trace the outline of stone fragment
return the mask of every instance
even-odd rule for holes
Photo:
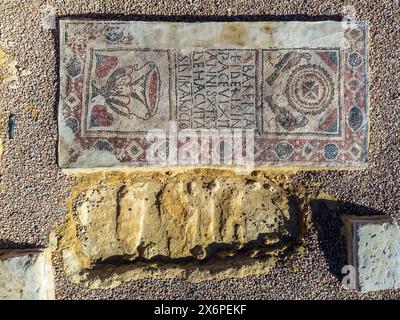
[[[366,216],[361,216],[347,215],[343,217],[344,229],[344,233],[347,240],[348,263],[355,268],[356,277],[355,286],[359,291],[364,292],[387,289],[395,289],[400,288],[400,231],[396,221],[389,216],[384,215]]]
[[[1,137],[0,139],[0,161],[1,161],[3,153],[4,148],[3,143],[3,141]]]
[[[366,165],[368,149],[367,40],[367,24],[362,22],[226,22],[194,23],[123,21],[70,20],[60,20],[60,68],[59,131],[59,166],[67,168],[75,167],[212,165],[217,166],[306,166],[355,167]]]
[[[246,275],[268,273],[273,265],[275,256],[293,247],[302,233],[302,214],[299,208],[299,201],[279,185],[285,180],[270,179],[262,174],[245,176],[237,176],[230,172],[210,171],[201,171],[204,175],[193,172],[169,174],[158,172],[145,172],[105,171],[76,175],[69,204],[70,214],[64,226],[54,239],[59,239],[57,246],[63,257],[65,270],[75,281],[87,283],[91,286],[106,286],[130,279],[182,277],[194,281],[216,278],[241,277]]]
[[[35,121],[37,121],[39,117],[40,112],[38,108],[37,108],[31,104],[28,104],[24,106],[26,110],[30,113],[31,118]]]
[[[34,250],[0,250],[0,300],[41,300],[54,299],[53,274],[50,253],[48,250]]]

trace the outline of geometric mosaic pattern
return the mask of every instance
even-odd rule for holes
[[[205,36],[192,25],[167,23],[122,22],[62,20],[60,24],[60,48],[59,161],[61,167],[132,166],[158,165],[148,161],[148,152],[152,147],[147,135],[150,129],[168,130],[170,122],[175,121],[178,133],[190,129],[198,132],[210,129],[219,132],[239,130],[254,130],[252,149],[255,166],[314,166],[355,167],[367,164],[368,148],[368,75],[367,26],[364,22],[350,23],[330,22],[327,26],[340,31],[341,35],[334,41],[311,42],[306,38],[293,43],[264,41],[261,45],[245,35],[260,30],[261,23],[240,23],[247,28],[247,34],[230,34],[225,34],[234,24],[226,23],[202,24],[211,34],[206,42],[200,38]],[[166,38],[177,28],[190,37],[173,38],[164,43],[154,30],[168,30],[163,34]],[[303,23],[305,30],[311,34],[318,33],[321,24]],[[157,146],[168,154],[172,140],[168,137]],[[178,155],[184,152],[186,140],[177,138]],[[289,24],[270,23],[272,30],[284,30]],[[146,31],[156,40],[145,38]]]
[[[368,122],[367,101],[367,65],[366,32],[364,28],[360,27],[346,30],[345,35],[348,50],[340,50],[340,48],[319,48],[315,50],[306,49],[282,50],[265,50],[263,59],[265,75],[264,97],[266,104],[264,119],[264,132],[276,142],[274,150],[276,158],[269,153],[270,161],[281,160],[296,162],[320,163],[330,161],[339,164],[363,163],[367,161]],[[268,157],[268,152],[263,152],[261,146],[259,155],[261,160]]]

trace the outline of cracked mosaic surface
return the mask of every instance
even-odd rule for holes
[[[197,133],[254,132],[254,141],[242,139],[243,152],[231,154],[232,160],[254,154],[254,165],[267,166],[355,167],[367,164],[368,145],[367,27],[365,23],[328,22],[220,23],[182,23],[62,20],[60,24],[60,77],[59,126],[59,164],[63,167],[138,166],[161,165],[163,161],[149,162],[149,151],[170,156],[172,139],[168,137],[151,139],[147,136],[149,130],[158,129],[167,133],[173,120],[179,133],[176,140],[178,158],[196,144],[202,144],[202,139],[182,135],[188,128]],[[211,164],[212,150],[207,151],[206,160],[200,164]],[[236,139],[233,135],[224,145],[233,145]],[[206,145],[214,142],[211,137],[207,137]]]

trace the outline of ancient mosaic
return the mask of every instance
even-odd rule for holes
[[[212,134],[233,133],[229,139],[217,144],[219,152],[228,150],[228,146],[241,141],[244,148],[224,155],[233,159],[228,165],[235,164],[235,157],[247,157],[251,152],[255,166],[316,166],[353,167],[367,164],[368,145],[367,29],[365,23],[324,22],[314,23],[299,22],[253,23],[193,23],[135,22],[62,20],[60,24],[60,98],[58,114],[60,139],[59,148],[59,162],[62,167],[141,166],[171,164],[171,162],[149,161],[149,149],[161,160],[175,152],[174,159],[190,151],[188,146],[209,146],[205,159],[213,152]],[[177,129],[177,138],[172,138],[168,132],[172,128]],[[167,132],[163,139],[153,132]],[[200,160],[197,164],[216,164]],[[206,136],[206,142],[200,138],[202,133]],[[173,142],[177,149],[170,147]]]

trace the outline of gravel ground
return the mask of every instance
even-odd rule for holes
[[[293,178],[312,189],[317,186],[334,195],[341,203],[342,212],[383,213],[390,214],[400,221],[400,120],[399,114],[400,40],[400,4],[398,0],[378,1],[257,1],[247,0],[195,1],[142,0],[121,2],[116,0],[92,1],[74,0],[56,1],[0,0],[0,45],[16,61],[20,76],[13,88],[6,84],[0,84],[0,108],[2,116],[14,113],[16,121],[15,138],[10,140],[6,138],[6,129],[1,127],[1,137],[6,139],[0,172],[0,248],[22,248],[47,246],[49,232],[60,222],[65,214],[65,199],[70,191],[67,177],[56,166],[57,128],[55,113],[57,98],[56,51],[57,31],[43,29],[41,23],[46,5],[52,4],[59,15],[97,17],[112,14],[117,18],[138,19],[156,19],[166,15],[183,16],[185,20],[202,19],[192,15],[207,16],[207,20],[229,19],[254,20],[271,20],[282,19],[313,20],[340,15],[343,11],[343,5],[354,5],[358,20],[367,20],[370,24],[370,151],[369,166],[367,170],[348,172],[343,171],[301,172]],[[198,298],[221,299],[227,298],[304,299],[400,298],[400,291],[386,291],[362,295],[342,288],[338,277],[346,259],[343,239],[338,219],[327,216],[316,217],[315,226],[307,236],[305,253],[284,261],[269,275],[232,280],[206,282],[193,284],[182,281],[154,281],[150,280],[130,282],[111,290],[90,290],[71,283],[64,275],[58,262],[56,266],[57,298],[75,299]],[[40,112],[36,121],[28,105],[34,106]]]

